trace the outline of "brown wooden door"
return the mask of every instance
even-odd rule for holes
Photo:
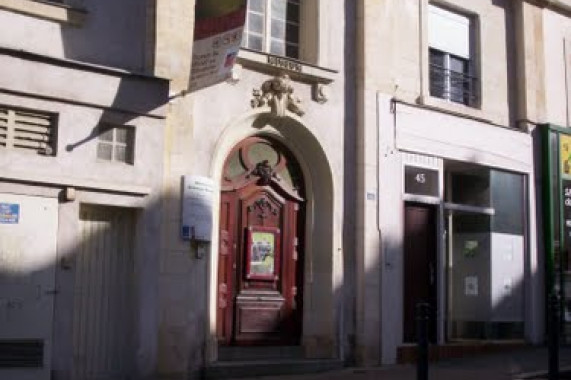
[[[217,332],[219,343],[226,345],[241,345],[298,344],[300,338],[302,301],[301,297],[302,261],[301,243],[304,208],[303,191],[298,165],[280,143],[260,137],[253,137],[242,142],[230,153],[225,166],[221,197]]]
[[[420,302],[427,302],[431,307],[429,330],[429,341],[436,342],[436,322],[435,318],[437,305],[436,300],[436,277],[437,269],[436,252],[437,248],[436,239],[436,209],[432,206],[416,204],[405,204],[404,265],[404,317],[403,330],[405,342],[413,342],[417,341],[416,330],[415,307]]]

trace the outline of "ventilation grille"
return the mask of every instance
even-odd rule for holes
[[[0,368],[39,368],[43,366],[43,359],[44,345],[42,340],[0,340]]]
[[[55,134],[54,119],[53,115],[48,114],[44,114],[27,111],[9,109],[0,107],[0,147],[23,150],[45,155],[53,155],[55,151]]]

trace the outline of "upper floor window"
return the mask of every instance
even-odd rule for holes
[[[300,48],[300,0],[248,0],[248,10],[242,45],[244,47],[272,54],[298,59]]]
[[[453,102],[471,106],[475,106],[478,102],[477,89],[477,79],[474,74],[475,70],[475,58],[473,42],[474,30],[474,22],[470,17],[449,11],[433,5],[429,5],[428,33],[429,53],[429,73],[430,95]]]

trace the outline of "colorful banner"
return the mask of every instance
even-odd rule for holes
[[[193,54],[190,83],[189,87],[191,92],[223,81],[229,78],[239,50],[241,43],[247,8],[247,0],[196,0]]]

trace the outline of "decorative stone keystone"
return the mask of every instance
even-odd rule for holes
[[[286,116],[286,109],[299,116],[303,116],[304,112],[300,107],[301,103],[300,99],[293,94],[294,90],[291,84],[291,80],[287,74],[281,74],[281,75],[272,79],[268,80],[262,84],[261,89],[253,89],[253,98],[251,101],[252,108],[270,106],[272,114],[279,117]]]

